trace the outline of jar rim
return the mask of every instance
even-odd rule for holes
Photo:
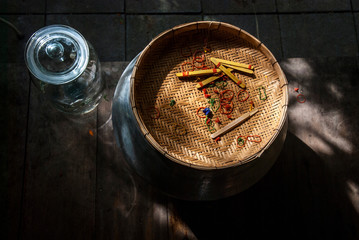
[[[29,39],[25,47],[25,62],[31,74],[38,79],[44,82],[56,85],[64,84],[72,81],[80,76],[85,70],[89,60],[89,48],[88,44],[86,40],[80,32],[71,27],[64,25],[57,24],[44,27],[36,31]],[[39,61],[37,56],[41,47],[48,42],[53,39],[60,36],[68,39],[75,43],[78,48],[76,54],[78,58],[67,70],[60,73],[50,71],[42,66]]]

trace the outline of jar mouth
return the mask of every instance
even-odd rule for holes
[[[89,56],[89,47],[84,37],[76,30],[68,26],[62,25],[51,25],[40,29],[31,36],[28,41],[25,48],[25,62],[32,75],[38,79],[44,82],[56,85],[65,84],[79,77],[87,67]]]

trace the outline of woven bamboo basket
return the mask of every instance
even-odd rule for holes
[[[189,167],[204,170],[227,168],[244,164],[254,160],[270,147],[286,121],[288,100],[287,80],[275,58],[265,45],[244,30],[226,23],[204,21],[180,25],[164,32],[151,41],[139,56],[132,74],[130,90],[130,102],[137,122],[142,133],[151,145],[170,160]],[[210,137],[211,133],[203,118],[198,117],[197,110],[201,107],[210,107],[209,98],[205,98],[202,90],[196,88],[197,82],[203,80],[203,77],[189,78],[179,78],[175,74],[185,71],[190,71],[196,68],[185,62],[193,62],[193,55],[200,56],[205,60],[200,63],[196,62],[193,64],[214,68],[211,57],[243,63],[254,66],[254,74],[246,74],[233,72],[238,79],[245,83],[249,98],[241,103],[241,88],[234,82],[228,79],[226,88],[234,92],[233,107],[230,118],[225,114],[212,111],[212,120],[218,118],[221,123],[215,126],[218,130],[250,110],[251,100],[258,112],[236,128],[222,136],[220,140],[216,142]],[[259,135],[261,142],[254,142],[246,141],[245,146],[238,145],[238,136]],[[214,98],[219,94],[215,93],[216,87],[207,88],[207,93]]]

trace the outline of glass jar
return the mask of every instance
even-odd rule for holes
[[[31,74],[31,78],[36,87],[49,99],[53,106],[61,111],[68,113],[79,114],[87,113],[96,108],[102,96],[104,88],[104,82],[101,76],[101,68],[99,60],[95,51],[91,44],[77,31],[69,26],[61,25],[51,25],[40,29],[33,34],[28,41],[25,50],[25,62]]]

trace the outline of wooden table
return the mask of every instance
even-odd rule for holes
[[[128,168],[114,138],[111,117],[111,99],[118,80],[126,66],[126,62],[102,62],[104,77],[107,83],[106,97],[92,114],[83,118],[69,117],[51,108],[31,82],[23,64],[0,64],[1,85],[0,90],[2,100],[0,121],[1,125],[1,210],[2,234],[8,234],[9,239],[232,239],[266,237],[284,239],[359,239],[359,166],[358,135],[359,131],[358,62],[356,58],[325,58],[311,59],[297,58],[282,60],[281,64],[290,83],[289,130],[283,149],[275,165],[263,179],[248,190],[230,198],[207,202],[189,202],[167,197],[145,182]],[[295,98],[299,94],[293,90],[297,87],[306,98],[306,103],[298,103]]]

